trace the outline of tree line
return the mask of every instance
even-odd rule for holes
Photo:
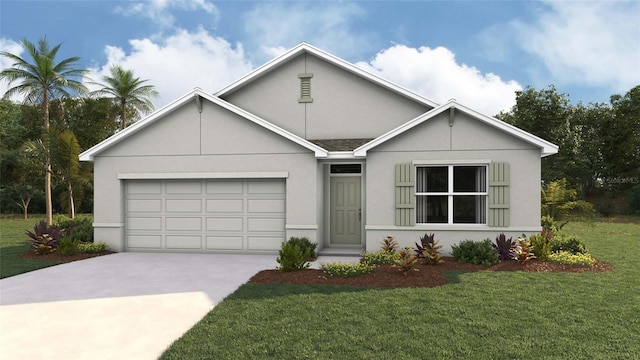
[[[600,214],[605,215],[640,213],[640,85],[631,88],[625,95],[615,94],[610,97],[609,103],[572,104],[568,95],[559,93],[553,85],[540,90],[529,87],[516,93],[516,103],[509,111],[500,113],[495,117],[560,146],[558,154],[542,158],[542,180],[544,185],[556,180],[566,179],[567,186],[577,191],[577,198],[593,202]]]
[[[110,67],[110,76],[103,76],[100,83],[89,79],[90,71],[78,67],[79,57],[71,57],[58,61],[56,58],[62,44],[51,47],[45,36],[35,44],[24,38],[20,43],[28,56],[24,58],[8,52],[0,52],[0,56],[7,58],[13,65],[0,72],[0,78],[9,84],[0,106],[0,204],[4,213],[14,205],[20,208],[26,218],[31,200],[43,196],[47,224],[52,224],[54,184],[59,190],[58,206],[74,218],[76,204],[92,186],[92,170],[89,164],[80,164],[78,158],[80,152],[113,134],[118,129],[123,129],[134,119],[153,110],[152,97],[157,97],[158,93],[154,86],[135,76],[132,70],[126,70],[117,64]],[[7,100],[15,96],[22,96],[24,100],[22,106]],[[82,80],[98,86],[98,90],[90,92]],[[44,190],[40,185],[39,178],[44,178]]]

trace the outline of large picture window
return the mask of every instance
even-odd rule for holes
[[[416,168],[416,224],[423,224],[440,223],[445,224],[487,224],[487,165],[435,165],[433,166],[420,166]]]

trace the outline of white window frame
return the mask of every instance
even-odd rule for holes
[[[412,163],[415,168],[415,203],[416,208],[415,215],[416,225],[443,225],[466,226],[488,225],[489,197],[489,165],[490,161],[472,162],[461,162],[457,161],[443,162],[432,162],[414,161]],[[485,198],[484,207],[484,222],[480,223],[454,223],[454,210],[453,201],[455,196],[466,196],[482,196]],[[454,183],[453,179],[454,171],[454,167],[460,167],[462,166],[485,167],[484,192],[453,192]],[[418,215],[418,198],[422,196],[447,196],[447,223],[427,222],[419,222]],[[448,171],[447,192],[418,192],[418,168],[423,168],[425,167],[447,167]]]

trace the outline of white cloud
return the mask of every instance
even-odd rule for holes
[[[20,44],[10,39],[0,38],[0,51],[7,52],[21,57],[24,50]],[[0,71],[1,71],[12,66],[15,62],[3,56],[0,56]],[[4,80],[0,80],[0,97],[3,96],[10,86],[12,87],[17,85],[20,83],[15,82],[10,85]],[[11,99],[15,101],[20,101],[22,97],[15,97]]]
[[[115,12],[127,16],[139,16],[150,19],[157,25],[164,28],[174,26],[176,19],[172,12],[173,10],[190,11],[194,11],[201,10],[213,15],[217,18],[219,15],[218,10],[215,5],[207,0],[150,0],[152,1],[134,2],[125,7],[121,6],[116,7]]]
[[[374,59],[369,62],[360,62],[356,65],[407,88],[436,102],[442,103],[454,98],[459,102],[489,116],[493,116],[503,110],[509,110],[515,103],[515,91],[523,89],[517,81],[502,81],[499,76],[492,73],[482,74],[477,68],[457,63],[454,54],[443,46],[432,49],[427,47],[413,48],[402,45],[396,45],[384,50],[376,55]]]
[[[267,57],[258,59],[262,62],[274,55],[282,53],[283,48],[290,48],[303,41],[335,54],[339,54],[346,58],[351,58],[373,50],[372,44],[375,37],[374,33],[356,29],[359,19],[363,19],[366,14],[364,10],[356,4],[339,2],[287,2],[283,3],[267,2],[260,2],[243,18],[248,46],[262,49]]]
[[[210,35],[207,31],[200,29],[195,32],[181,30],[161,41],[155,41],[148,39],[138,39],[130,40],[131,50],[128,54],[121,48],[112,46],[106,46],[107,63],[97,69],[93,69],[95,73],[94,80],[99,81],[103,75],[109,75],[109,67],[113,64],[119,64],[125,69],[131,69],[137,77],[149,80],[149,84],[154,85],[159,92],[161,97],[153,100],[156,109],[174,100],[197,87],[209,92],[214,92],[252,70],[252,64],[245,58],[243,47],[239,44],[234,47],[224,39]]]
[[[640,2],[632,1],[575,2],[569,1],[553,1],[546,4],[535,22],[526,23],[521,21],[514,22],[512,25],[519,42],[525,51],[541,59],[550,75],[554,83],[583,85],[609,88],[616,91],[626,91],[640,83],[640,28],[638,24],[640,17]]]

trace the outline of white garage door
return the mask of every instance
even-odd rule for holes
[[[129,180],[126,184],[126,249],[132,251],[238,251],[253,251],[278,250],[285,237],[285,180],[228,180]]]

